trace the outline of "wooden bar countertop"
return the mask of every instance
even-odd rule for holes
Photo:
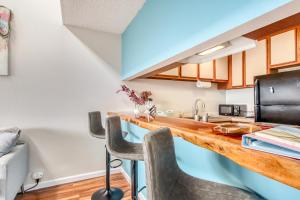
[[[216,133],[211,129],[217,124],[201,122],[192,120],[167,117],[157,117],[152,121],[148,123],[146,119],[140,118],[135,118],[132,114],[124,113],[115,113],[111,112],[107,115],[117,115],[121,117],[121,119],[137,125],[138,126],[150,130],[154,130],[162,127],[166,127],[170,128],[173,135],[180,137],[194,144],[220,154],[248,169],[293,187],[300,189],[300,160],[290,158],[257,151],[241,147],[241,137],[226,136]]]

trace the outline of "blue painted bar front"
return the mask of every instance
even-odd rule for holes
[[[178,137],[174,137],[175,148],[177,161],[181,169],[187,173],[195,177],[229,185],[245,189],[250,191],[254,191],[266,199],[273,200],[296,200],[300,199],[300,190],[291,187],[244,168],[223,156],[214,152],[195,145]],[[122,121],[122,130],[129,133],[125,139],[131,142],[141,143],[145,134],[146,134],[150,131],[125,121]],[[138,174],[139,188],[145,186],[146,182],[144,162],[138,162]],[[130,177],[130,161],[124,161],[123,168]],[[143,195],[146,197],[147,190],[143,190]]]

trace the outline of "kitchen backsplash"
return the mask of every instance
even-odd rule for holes
[[[192,108],[196,99],[199,98],[204,101],[206,105],[205,112],[213,114],[218,114],[218,104],[224,104],[226,100],[225,91],[221,90],[217,90],[216,85],[212,84],[212,88],[206,89],[197,88],[195,82],[174,81],[160,80],[154,80],[142,79],[144,80],[139,80],[127,82],[126,83],[129,87],[138,91],[146,90],[150,90],[153,94],[153,98],[158,109],[158,110],[165,111],[172,110],[175,112],[192,113]]]
[[[247,106],[247,111],[254,111],[254,89],[252,88],[248,88],[244,89],[240,89],[228,90],[226,92],[226,103],[229,104],[246,104]]]

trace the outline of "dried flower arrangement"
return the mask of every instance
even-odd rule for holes
[[[133,90],[129,88],[125,85],[121,85],[121,89],[116,92],[118,93],[122,92],[126,93],[130,100],[134,103],[140,105],[145,105],[145,103],[150,99],[148,98],[152,95],[151,91],[142,91],[140,95],[139,95]]]

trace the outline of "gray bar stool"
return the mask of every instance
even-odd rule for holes
[[[215,200],[219,199],[226,200],[249,200],[260,199],[258,196],[247,191],[230,186],[204,180],[193,177],[187,174],[180,169],[176,161],[173,138],[169,129],[167,128],[162,128],[145,135],[143,148],[144,148],[145,167],[147,180],[147,188],[148,200]]]
[[[137,176],[138,172],[138,168],[137,164],[138,164],[137,160],[144,161],[143,148],[142,144],[129,142],[124,139],[122,134],[120,117],[118,116],[107,117],[106,130],[106,139],[107,137],[106,144],[109,152],[114,156],[121,159],[131,160],[131,195],[133,200],[137,200],[138,198],[137,192],[138,182]]]
[[[110,185],[110,174],[111,162],[115,161],[120,159],[116,159],[111,161],[111,157],[105,146],[106,150],[106,188],[100,189],[93,194],[91,199],[94,200],[121,200],[124,195],[123,191],[119,188],[111,188]],[[105,130],[102,125],[101,118],[101,114],[98,110],[94,112],[89,112],[89,116],[90,132],[92,136],[101,139],[105,139]]]

